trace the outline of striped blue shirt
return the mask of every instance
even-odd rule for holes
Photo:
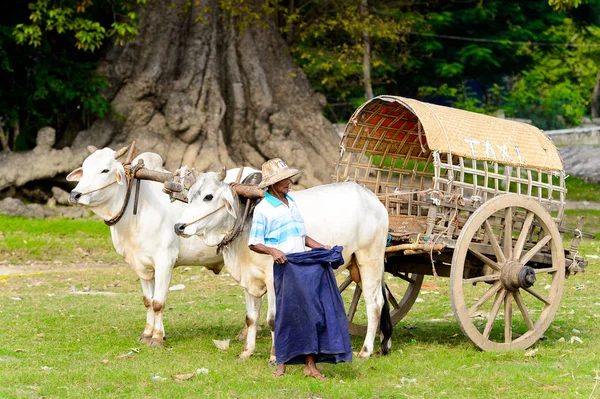
[[[293,199],[289,195],[285,195],[288,200],[289,207],[284,204],[278,199],[267,192],[264,199],[258,204],[254,210],[252,225],[248,245],[262,244],[266,246],[278,249],[285,253],[301,252],[305,251],[305,241],[306,233],[304,221]]]

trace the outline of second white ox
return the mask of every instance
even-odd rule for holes
[[[373,353],[374,341],[381,319],[382,351],[385,355],[391,346],[391,322],[386,300],[383,295],[384,255],[388,231],[388,215],[384,206],[373,193],[352,182],[320,186],[292,193],[292,197],[298,206],[305,222],[307,234],[319,242],[328,245],[340,245],[344,247],[343,254],[346,263],[337,270],[358,267],[359,274],[354,269],[351,274],[360,280],[367,312],[368,326],[364,344],[358,356],[366,359]],[[219,245],[225,236],[229,236],[236,223],[236,219],[242,217],[240,202],[235,198],[230,185],[223,182],[223,174],[212,173],[200,174],[188,194],[188,205],[175,228],[177,234],[188,236],[199,235],[209,247]],[[242,358],[246,358],[254,352],[257,326],[263,294],[268,291],[268,311],[267,320],[273,335],[275,315],[275,296],[273,282],[273,260],[271,256],[254,253],[248,247],[248,241],[251,217],[241,234],[224,249],[224,262],[229,272],[245,290],[247,335]],[[270,361],[276,360],[272,346]]]
[[[124,167],[117,159],[125,154],[126,148],[116,152],[108,147],[97,151],[94,146],[87,147],[93,153],[85,159],[82,166],[69,174],[66,180],[79,182],[71,192],[69,202],[87,206],[105,221],[111,220],[122,211],[122,215],[118,222],[110,227],[112,241],[116,250],[134,270],[141,282],[143,294],[143,301],[146,308],[146,326],[139,340],[153,346],[163,345],[165,336],[163,320],[163,314],[174,267],[182,265],[200,265],[218,273],[223,265],[223,256],[217,255],[214,248],[206,246],[199,238],[185,240],[176,235],[173,230],[173,224],[180,219],[186,205],[178,201],[170,202],[169,197],[162,192],[163,184],[151,181],[139,181],[140,190],[137,214],[133,214],[134,198],[126,205],[125,201],[127,185]],[[148,152],[139,155],[131,164],[137,165],[138,159],[143,159],[147,168],[164,172],[162,158],[157,154]],[[240,169],[232,169],[227,174],[227,181],[234,181]],[[243,177],[257,171],[251,168],[245,168]]]

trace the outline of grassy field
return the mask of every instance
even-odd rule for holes
[[[534,345],[535,357],[522,350],[505,353],[489,353],[478,351],[462,333],[452,314],[449,292],[449,279],[427,277],[418,301],[406,317],[395,327],[393,337],[394,347],[389,355],[338,365],[321,365],[329,380],[322,382],[303,378],[301,366],[291,367],[283,379],[271,378],[272,367],[267,364],[271,338],[263,316],[255,356],[247,361],[236,360],[243,343],[234,339],[244,320],[243,292],[227,274],[215,275],[200,268],[177,268],[171,284],[185,284],[185,290],[170,292],[165,319],[167,342],[165,348],[148,348],[136,342],[145,322],[139,282],[134,274],[113,251],[107,226],[97,221],[33,220],[0,216],[0,266],[20,265],[26,269],[32,262],[47,262],[55,265],[51,271],[33,271],[0,278],[0,398],[213,398],[509,398],[600,398],[600,333],[597,327],[600,320],[600,290],[599,243],[585,240],[579,250],[590,262],[586,273],[572,276],[567,280],[559,309],[544,338]],[[569,219],[573,225],[577,214],[586,216],[586,231],[600,233],[600,211],[569,211]],[[227,351],[217,349],[212,340],[232,339]],[[362,344],[362,337],[352,337],[353,349],[358,352]],[[388,276],[387,284],[396,285],[396,279]]]

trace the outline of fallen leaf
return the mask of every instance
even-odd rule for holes
[[[107,363],[108,365],[109,361],[110,360],[106,359],[101,362],[106,365]]]
[[[226,350],[229,348],[229,344],[230,340],[228,339],[224,340],[213,340],[214,345],[215,344],[218,349],[222,350]]]
[[[526,352],[524,356],[527,357],[536,357],[538,350],[539,349],[534,349],[532,350],[531,350],[527,352]]]
[[[435,284],[422,284],[421,286],[422,288],[435,289],[439,289],[439,285]]]
[[[117,356],[117,358],[121,359],[124,358],[131,358],[133,357],[131,353],[131,352]]]
[[[192,378],[197,374],[193,373],[187,373],[185,374],[179,374],[175,375],[175,380],[178,381],[188,380]]]
[[[583,341],[577,336],[572,336],[569,341],[570,344],[573,344],[575,342],[581,343],[582,345]]]

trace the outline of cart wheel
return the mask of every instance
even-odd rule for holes
[[[555,314],[561,298],[565,276],[565,261],[562,239],[555,223],[548,211],[534,199],[516,194],[505,194],[487,201],[472,214],[460,233],[452,259],[450,288],[451,300],[454,314],[464,334],[481,350],[500,351],[527,348],[536,342],[547,329]],[[470,260],[475,258],[484,263],[483,269],[471,266]],[[493,249],[494,256],[489,257],[479,252],[485,247]]]
[[[392,291],[386,284],[386,290],[391,308],[390,313],[392,325],[396,325],[399,321],[403,319],[415,302],[418,296],[423,280],[424,276],[419,274],[402,274],[398,277],[403,281],[399,289],[394,288]],[[357,316],[357,311],[358,305],[362,296],[362,290],[358,284],[354,284],[355,288],[351,303],[348,309],[349,332],[353,335],[366,335],[367,329],[365,317],[363,325]],[[353,283],[351,277],[349,276],[340,284],[339,289],[342,294]],[[399,302],[396,298],[395,293],[405,291]]]

